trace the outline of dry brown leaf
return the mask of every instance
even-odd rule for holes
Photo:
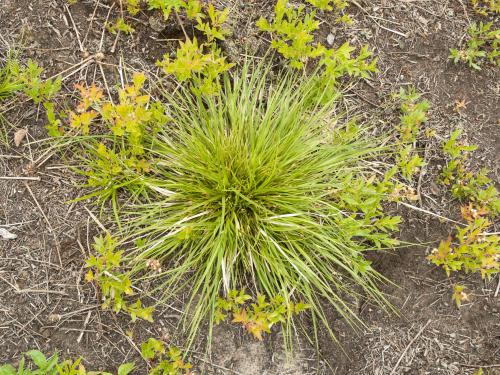
[[[20,129],[14,133],[14,142],[16,147],[19,147],[26,136],[28,132],[27,131],[27,130],[23,128],[24,129]]]

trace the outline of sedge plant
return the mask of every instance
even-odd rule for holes
[[[382,152],[373,139],[351,122],[342,125],[335,113],[333,102],[324,99],[324,92],[319,92],[315,75],[309,78],[288,72],[273,85],[269,66],[263,65],[253,66],[248,61],[237,74],[225,73],[218,96],[195,95],[187,87],[172,95],[166,94],[166,109],[170,122],[155,127],[155,132],[144,131],[145,153],[151,160],[149,173],[137,173],[135,180],[147,193],[123,206],[120,212],[122,242],[134,246],[122,256],[129,268],[131,280],[146,279],[152,282],[151,292],[160,293],[162,301],[168,301],[182,291],[190,291],[182,321],[188,332],[188,344],[192,343],[202,323],[208,319],[209,344],[220,296],[246,287],[254,293],[280,299],[282,306],[293,306],[294,302],[306,306],[313,323],[313,342],[321,323],[334,336],[323,309],[329,304],[354,327],[363,325],[353,307],[361,296],[384,306],[389,306],[377,284],[385,278],[375,271],[364,255],[367,251],[396,245],[390,233],[397,228],[400,218],[384,216],[380,203],[391,193],[366,168],[366,161]],[[289,349],[296,328],[295,309],[284,308],[280,318],[286,344]],[[353,190],[352,181],[363,181],[364,192]],[[91,164],[86,168],[100,168]]]

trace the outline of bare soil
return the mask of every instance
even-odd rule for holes
[[[477,275],[454,274],[448,279],[444,272],[427,261],[426,256],[437,243],[454,231],[453,223],[438,219],[437,215],[459,221],[459,205],[442,186],[435,183],[440,168],[445,162],[439,147],[455,127],[463,129],[467,140],[480,146],[474,157],[474,165],[490,167],[494,181],[499,181],[500,141],[500,73],[498,68],[486,64],[481,71],[472,71],[463,65],[455,65],[448,60],[449,48],[456,46],[463,37],[469,21],[480,19],[463,0],[352,0],[349,10],[356,22],[351,27],[338,27],[329,14],[321,14],[322,24],[318,39],[327,46],[327,35],[333,33],[335,46],[346,40],[357,46],[368,43],[378,57],[380,73],[368,82],[357,85],[344,96],[346,106],[360,109],[382,127],[398,124],[398,110],[390,101],[390,94],[407,85],[415,85],[432,104],[427,126],[436,131],[436,137],[421,144],[428,166],[422,170],[418,184],[421,200],[414,205],[435,215],[403,207],[393,207],[405,219],[400,238],[416,245],[372,256],[377,268],[396,284],[382,287],[400,313],[388,314],[366,303],[360,308],[360,316],[366,322],[367,328],[356,333],[332,311],[330,318],[342,345],[335,344],[325,333],[320,336],[319,358],[305,340],[292,357],[287,358],[281,348],[279,333],[274,333],[261,342],[254,341],[242,331],[230,325],[219,326],[215,331],[212,355],[205,355],[201,341],[192,354],[195,371],[202,374],[358,374],[383,375],[387,374],[448,375],[471,374],[481,366],[487,374],[500,374],[500,279],[483,280]],[[46,137],[43,112],[26,101],[9,107],[9,145],[0,145],[0,225],[17,234],[17,240],[0,241],[0,362],[14,362],[23,351],[36,348],[48,353],[58,350],[65,356],[82,357],[90,369],[112,370],[125,361],[136,361],[139,374],[146,374],[146,365],[138,356],[138,344],[147,337],[173,338],[179,316],[174,309],[167,307],[156,316],[155,323],[131,324],[128,318],[100,310],[96,289],[82,281],[84,260],[89,254],[89,242],[99,228],[90,214],[93,208],[80,203],[67,203],[81,194],[76,177],[64,165],[65,156],[51,152],[37,142]],[[121,80],[118,71],[141,70],[153,75],[158,73],[154,63],[165,53],[174,52],[183,32],[174,20],[163,22],[158,14],[143,12],[130,20],[136,29],[136,34],[117,38],[102,30],[104,23],[121,15],[119,2],[83,0],[67,8],[65,0],[0,0],[0,52],[4,58],[8,45],[20,46],[22,58],[33,58],[46,68],[48,77],[65,70],[64,88],[60,100],[70,102],[75,82],[94,82],[111,88]],[[256,31],[255,20],[272,13],[274,2],[267,0],[229,0],[214,2],[219,6],[230,6],[233,36],[220,45],[232,61],[239,61],[246,55],[261,54],[267,49],[268,38]],[[470,300],[458,309],[451,299],[451,287],[456,282],[463,283],[471,293]],[[20,147],[13,146],[13,133],[22,127],[28,130],[27,138]],[[81,64],[86,57],[100,52],[104,53],[104,59]],[[466,102],[465,108],[456,111],[456,101]],[[171,305],[182,307],[181,297]],[[186,21],[185,28],[192,33],[192,26]]]

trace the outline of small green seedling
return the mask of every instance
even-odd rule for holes
[[[173,10],[179,12],[186,4],[186,2],[182,0],[148,0],[148,9],[151,10],[157,9],[162,11],[165,20],[168,19],[172,11]]]
[[[121,32],[125,34],[132,34],[135,30],[132,26],[126,23],[124,19],[120,17],[121,18],[117,18],[113,24],[107,24],[106,27],[110,33],[115,34],[119,32]]]
[[[496,0],[470,0],[470,2],[475,12],[481,15],[486,16],[490,15],[491,14],[496,14],[500,13],[500,1]]]
[[[184,362],[182,353],[177,347],[170,347],[166,348],[163,342],[154,338],[150,338],[145,342],[141,344],[141,354],[145,360],[150,361],[153,365],[152,369],[148,372],[149,375],[185,375],[194,374],[190,372],[192,365]]]
[[[221,50],[214,45],[198,44],[196,37],[192,40],[188,40],[181,42],[175,59],[171,60],[168,54],[165,54],[162,61],[156,63],[167,75],[174,75],[179,82],[191,81],[191,91],[197,95],[213,96],[219,93],[221,88],[219,80],[219,76],[232,68],[234,64],[226,62],[226,58],[221,55]]]
[[[54,79],[43,80],[41,76],[43,72],[43,68],[38,66],[36,62],[29,60],[25,69],[21,70],[19,73],[19,78],[23,85],[24,93],[37,104],[42,102],[51,100],[58,92],[60,90],[62,81],[61,76]]]
[[[75,361],[69,360],[65,360],[59,363],[59,357],[57,353],[48,358],[41,352],[37,350],[32,350],[25,353],[25,355],[32,363],[26,362],[25,358],[23,355],[16,369],[13,365],[0,365],[0,375],[115,375],[111,373],[100,371],[87,371],[81,362],[83,360],[80,358]],[[120,366],[117,371],[117,375],[128,375],[135,367],[133,363],[125,363]]]
[[[334,9],[338,10],[342,10],[347,7],[348,4],[346,0],[306,0],[307,2],[321,10],[328,11],[330,11]]]
[[[396,163],[402,175],[406,180],[411,181],[413,176],[425,165],[424,160],[416,153],[415,146],[419,134],[421,130],[421,126],[428,120],[427,115],[430,103],[426,100],[421,100],[421,94],[417,93],[415,88],[411,87],[406,90],[402,87],[397,97],[401,102],[401,109],[400,124],[397,128],[399,135],[399,152],[396,158]]]
[[[458,308],[460,308],[463,301],[468,301],[469,297],[469,296],[465,291],[465,287],[461,285],[457,284],[455,285],[454,285],[452,298],[453,300],[456,304]]]
[[[98,256],[92,256],[86,261],[86,267],[91,268],[87,273],[85,278],[87,282],[95,282],[99,287],[102,293],[103,305],[103,309],[112,308],[117,313],[122,310],[128,313],[133,321],[139,318],[152,322],[153,307],[143,307],[139,298],[135,303],[131,304],[126,301],[124,297],[133,295],[132,283],[129,277],[121,272],[122,260],[123,251],[116,251],[118,244],[108,233],[105,237],[95,237],[93,246]]]
[[[338,83],[341,78],[347,76],[357,78],[369,78],[372,73],[378,72],[377,66],[377,59],[372,57],[373,53],[368,50],[368,46],[362,46],[357,55],[352,55],[356,48],[350,45],[349,42],[346,42],[339,47],[325,50],[323,55],[318,64],[323,67],[323,71],[318,78],[318,88],[325,93],[325,98],[330,98],[338,96]]]
[[[400,135],[400,142],[403,144],[412,144],[417,141],[417,137],[421,129],[420,128],[424,123],[428,121],[427,113],[431,104],[426,100],[421,100],[421,94],[417,93],[414,87],[410,87],[407,91],[403,88],[400,89],[399,96],[401,100],[401,110],[402,114],[400,118],[401,125],[397,128]]]
[[[206,35],[208,43],[212,43],[218,40],[225,40],[225,37],[229,35],[230,31],[224,28],[224,24],[225,24],[229,15],[229,8],[226,8],[222,11],[216,10],[212,4],[209,4],[208,11],[208,17],[209,21],[204,22],[202,18],[198,16],[198,24],[195,28],[201,31]],[[194,10],[190,10],[193,12],[197,12],[195,7]]]
[[[452,132],[449,140],[443,143],[443,152],[450,158],[446,166],[442,169],[439,180],[442,183],[447,186],[451,186],[451,193],[457,198],[463,201],[471,201],[482,208],[487,209],[492,218],[500,214],[500,200],[498,196],[498,192],[492,181],[488,176],[489,171],[484,167],[477,173],[473,173],[467,169],[467,164],[468,158],[471,152],[477,149],[477,145],[468,145],[458,142],[461,132],[457,129]]]
[[[258,294],[255,303],[249,303],[254,299],[249,295],[245,294],[245,290],[233,290],[228,293],[228,298],[218,298],[215,313],[215,321],[217,325],[231,314],[232,319],[232,323],[240,324],[258,340],[263,340],[262,333],[271,333],[271,327],[276,324],[286,322],[291,314],[298,314],[310,308],[310,306],[302,302],[294,303],[287,301],[281,296],[272,297],[268,302],[265,296]]]
[[[304,14],[305,5],[301,5],[296,9],[287,5],[287,0],[278,0],[275,6],[275,14],[273,22],[269,23],[263,16],[258,20],[257,25],[261,31],[265,31],[269,32],[274,36],[270,46],[286,58],[290,60],[290,66],[298,69],[302,68],[309,59],[322,56],[325,52],[325,47],[320,44],[313,45],[314,37],[313,32],[319,28],[319,22],[315,18],[315,12]]]
[[[467,37],[466,48],[459,49],[455,48],[450,49],[450,53],[449,58],[453,60],[455,64],[459,62],[467,63],[472,69],[481,70],[481,62],[486,59],[492,64],[498,66],[500,63],[500,51],[499,47],[500,43],[500,29],[492,29],[493,25],[493,21],[488,23],[472,23],[467,30]]]
[[[400,150],[397,159],[397,165],[399,168],[402,176],[407,180],[411,181],[413,175],[419,172],[421,167],[425,166],[426,164],[423,160],[418,154],[414,154],[414,148],[410,145]]]

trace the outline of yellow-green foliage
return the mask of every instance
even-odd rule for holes
[[[181,8],[185,6],[186,2],[182,0],[147,0],[148,8],[151,10],[156,9],[161,10],[163,14],[165,19],[168,19],[172,10],[179,12]]]
[[[252,303],[254,299],[249,295],[245,294],[244,290],[233,290],[228,293],[227,298],[219,298],[216,303],[215,318],[216,325],[225,320],[231,313],[232,322],[241,325],[258,340],[262,340],[262,333],[271,333],[271,327],[276,324],[285,322],[293,314],[298,314],[311,307],[303,302],[294,303],[287,301],[281,296],[276,296],[267,301],[265,296],[258,294],[256,300]]]
[[[192,365],[184,362],[182,353],[177,347],[170,347],[166,348],[163,342],[154,338],[150,338],[145,342],[141,344],[141,354],[143,358],[153,363],[153,366],[148,373],[148,375],[185,375],[194,374],[190,372]]]
[[[480,22],[479,25],[476,23],[472,23],[467,30],[467,37],[466,46],[459,49],[454,48],[450,49],[450,58],[456,63],[460,62],[467,63],[472,68],[479,70],[481,69],[481,62],[486,59],[492,64],[498,66],[500,63],[500,52],[499,48],[500,40],[500,29],[493,28],[493,21],[487,23]]]
[[[216,44],[216,40],[223,40],[231,32],[224,27],[229,14],[229,9],[227,8],[221,11],[215,9],[213,5],[209,4],[207,14],[202,13],[202,7],[199,1],[181,1],[179,7],[185,9],[188,18],[196,19],[197,23],[196,28],[204,33],[207,39],[205,43],[199,44],[195,36],[193,39],[187,38],[184,42],[180,41],[180,46],[177,51],[175,59],[171,59],[169,54],[165,54],[162,60],[156,63],[168,75],[174,75],[179,82],[190,81],[190,85],[192,92],[199,96],[203,95],[208,96],[217,95],[220,90],[219,76],[233,67],[235,64],[228,63]]]
[[[367,46],[363,46],[357,55],[354,55],[355,48],[347,42],[337,48],[328,49],[320,43],[314,43],[314,31],[320,27],[314,11],[307,13],[304,6],[300,6],[296,9],[288,5],[286,0],[278,0],[275,6],[275,15],[272,23],[261,17],[256,24],[260,30],[269,32],[272,36],[271,47],[276,50],[288,60],[291,68],[302,69],[312,59],[318,59],[318,64],[322,68],[317,80],[318,91],[328,99],[338,94],[337,84],[339,79],[345,76],[368,78],[372,72],[377,72],[376,59],[371,59],[372,55]],[[318,5],[327,6],[329,2],[318,2]],[[334,2],[334,6],[340,7],[342,2]]]
[[[172,61],[167,53],[164,55],[163,60],[156,63],[167,74],[173,74],[180,83],[189,80],[191,89],[196,95],[205,95],[209,96],[216,95],[220,90],[219,76],[233,67],[235,64],[227,63],[225,57],[221,56],[221,51],[214,44],[210,45],[204,44],[199,45],[197,39],[193,37],[193,40],[187,40],[184,42],[180,42],[180,47],[177,51],[176,58]]]
[[[469,222],[464,228],[457,227],[456,239],[458,243],[454,245],[451,237],[441,242],[438,247],[427,257],[431,262],[442,267],[449,276],[452,271],[479,272],[483,278],[487,277],[489,278],[500,271],[500,236],[486,233],[492,224],[485,217],[477,217]]]
[[[313,32],[319,28],[319,21],[315,19],[315,12],[307,13],[304,12],[305,6],[301,4],[297,9],[287,6],[287,0],[278,0],[275,7],[274,21],[270,23],[262,16],[257,23],[260,30],[269,32],[274,36],[270,46],[275,49],[286,58],[290,60],[290,66],[296,68],[302,68],[307,60],[319,57],[324,54],[326,49],[320,43],[313,45],[314,37]]]
[[[114,141],[110,148],[104,141],[93,138],[86,144],[93,151],[84,158],[92,157],[93,169],[79,169],[78,172],[87,177],[87,186],[95,190],[88,197],[95,195],[101,197],[101,203],[111,198],[116,205],[116,190],[129,188],[135,192],[140,193],[137,174],[148,174],[151,168],[150,161],[145,155],[148,146],[144,140],[145,133],[154,134],[169,121],[162,104],[151,100],[150,96],[144,93],[145,75],[140,73],[133,75],[131,84],[119,90],[118,104],[104,97],[101,89],[93,85],[89,89],[77,84],[80,99],[76,109],[56,116],[53,104],[46,104],[48,121],[47,130],[51,136],[60,136],[89,135],[93,125],[97,123],[109,130]]]
[[[469,153],[475,150],[478,146],[461,144],[457,141],[461,133],[459,130],[455,130],[443,145],[443,151],[449,158],[447,165],[443,168],[439,181],[445,185],[451,185],[451,193],[462,201],[468,201],[468,204],[461,207],[462,216],[468,223],[463,227],[458,227],[454,242],[451,236],[446,240],[441,241],[438,247],[427,257],[431,262],[443,268],[449,276],[452,271],[479,272],[483,278],[488,278],[500,272],[500,236],[494,233],[487,233],[493,226],[488,217],[496,217],[500,212],[500,200],[496,189],[491,180],[487,177],[488,172],[485,168],[476,174],[468,170],[466,165]],[[453,298],[459,307],[464,296],[463,287],[455,286]]]
[[[0,100],[21,91],[37,104],[52,99],[60,89],[61,85],[61,78],[43,80],[42,75],[45,70],[32,60],[29,59],[26,66],[22,66],[18,60],[10,56],[4,66],[0,68]]]
[[[13,365],[0,365],[0,375],[115,375],[111,373],[102,371],[87,371],[81,362],[83,362],[81,358],[75,361],[69,360],[60,361],[59,356],[57,353],[48,358],[41,352],[37,350],[32,350],[25,353],[21,358],[16,369]],[[135,367],[133,363],[126,363],[119,366],[116,375],[126,375],[132,372]],[[26,356],[30,361],[28,363],[25,358]]]
[[[429,108],[429,102],[425,100],[421,100],[421,95],[415,91],[412,87],[407,90],[401,88],[398,96],[401,101],[401,110],[402,114],[400,118],[400,124],[397,129],[399,134],[399,151],[396,160],[399,169],[403,177],[407,180],[411,181],[413,175],[417,173],[421,167],[426,165],[415,149],[415,144],[419,133],[421,129],[421,125],[427,121],[427,112]]]
[[[132,284],[131,280],[126,274],[122,273],[122,259],[123,251],[116,251],[118,244],[108,233],[105,237],[96,237],[93,247],[97,254],[96,256],[92,256],[86,261],[86,265],[89,269],[85,278],[87,282],[95,282],[102,294],[103,304],[103,309],[112,308],[117,314],[120,310],[128,313],[133,321],[139,318],[149,321],[153,321],[152,315],[153,311],[153,307],[143,307],[140,298],[133,303],[126,301],[125,297],[133,295]]]
[[[20,68],[19,61],[12,56],[9,56],[6,62],[0,68],[0,100],[4,100],[11,96],[15,94],[19,91],[23,89],[23,84],[19,76]]]
[[[187,10],[189,15],[190,11],[193,12],[192,16],[196,17],[198,22],[196,28],[204,33],[207,38],[208,43],[212,43],[216,40],[225,40],[226,36],[230,35],[230,31],[224,28],[224,24],[226,23],[229,13],[229,7],[221,11],[216,10],[212,4],[209,4],[208,11],[207,10],[209,21],[205,22],[203,21],[204,15],[197,11],[198,7],[193,10],[189,8]]]
[[[106,26],[109,32],[113,34],[117,34],[118,32],[122,32],[126,34],[131,34],[135,31],[133,27],[131,25],[127,24],[123,18],[117,18],[113,24],[107,24]]]
[[[347,5],[348,4],[346,0],[306,0],[307,2],[316,7],[320,9],[320,10],[331,11],[335,9],[339,10],[343,10]]]
[[[53,98],[61,88],[61,78],[43,80],[41,76],[43,72],[43,68],[38,66],[36,62],[29,60],[25,69],[19,72],[19,76],[24,88],[24,93],[37,104],[43,101],[47,101]]]
[[[500,201],[496,187],[488,176],[489,171],[484,167],[476,174],[467,169],[468,154],[478,148],[474,145],[464,145],[457,141],[461,134],[461,131],[457,129],[451,134],[450,139],[443,143],[443,152],[450,158],[446,166],[442,169],[440,177],[440,182],[447,186],[451,186],[451,191],[453,195],[463,201],[470,201],[481,210],[486,210],[490,216],[495,217],[500,214]]]
[[[484,16],[487,16],[491,14],[496,14],[500,13],[500,1],[496,0],[470,0],[470,2],[476,12],[477,13]]]

